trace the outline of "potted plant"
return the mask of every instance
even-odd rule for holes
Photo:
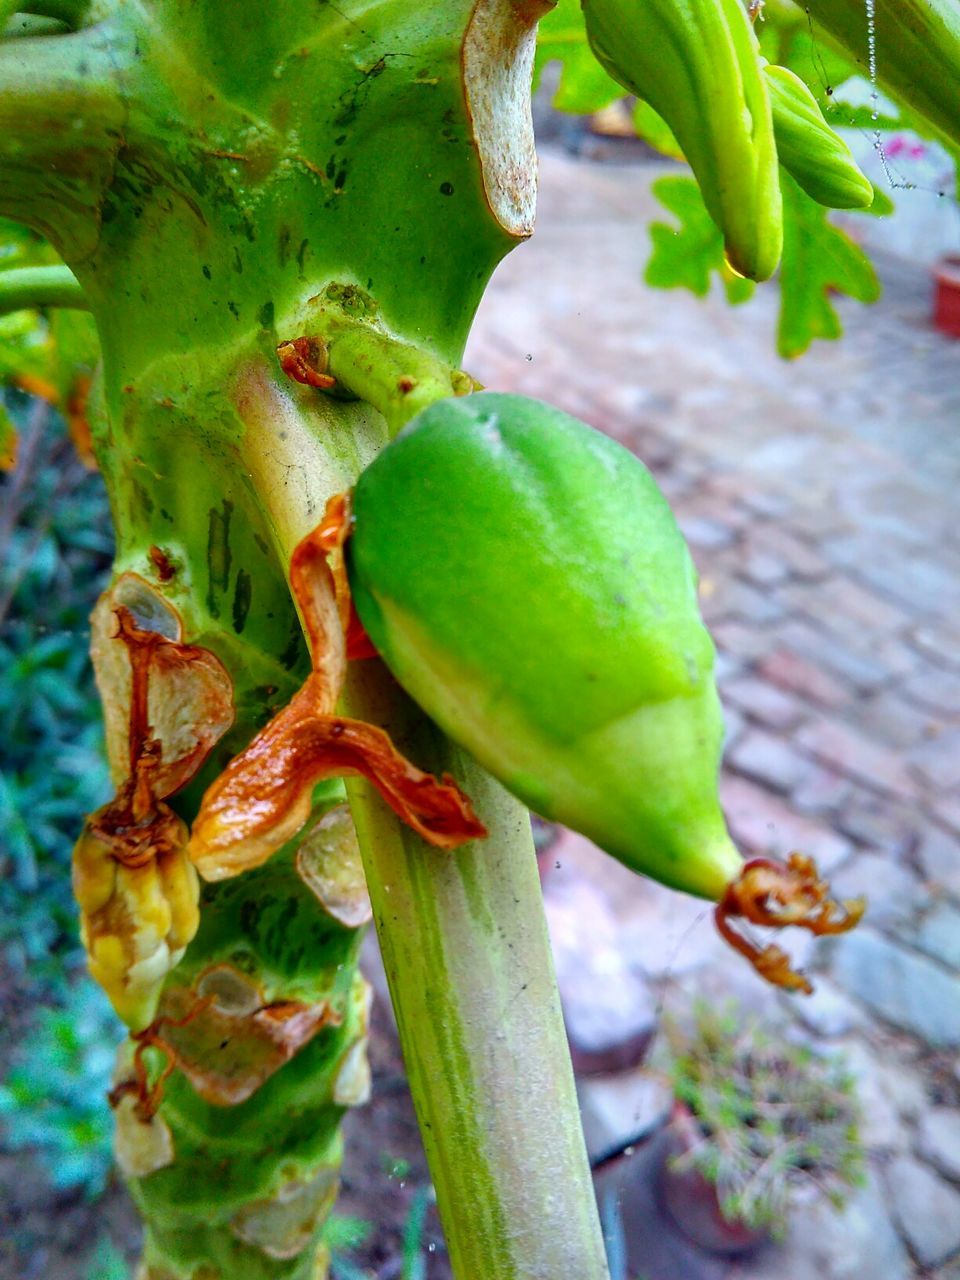
[[[826,1195],[837,1208],[843,1204],[847,1190],[861,1182],[863,1158],[858,1132],[859,1111],[852,1079],[839,1060],[819,1058],[811,1050],[766,1033],[754,1022],[744,1022],[732,1006],[718,1012],[702,1004],[696,1008],[692,1030],[683,1032],[674,1022],[665,1024],[664,1031],[675,1102],[665,1141],[659,1189],[661,1203],[683,1232],[704,1248],[717,1253],[740,1253],[784,1232],[791,1204],[808,1195]]]
[[[960,255],[947,255],[940,259],[934,269],[934,325],[943,333],[952,337],[960,338]]]

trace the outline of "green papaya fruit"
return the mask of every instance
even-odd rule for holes
[[[782,206],[771,107],[754,32],[741,0],[582,0],[590,48],[609,74],[620,84],[646,102],[667,122],[695,174],[710,214],[723,233],[729,264],[742,275],[759,281],[769,278],[777,268],[782,248]]]
[[[848,146],[826,121],[815,98],[805,83],[790,70],[782,66],[765,65],[764,70],[771,102],[778,155],[781,163],[810,197],[825,207],[839,209],[868,208],[874,201],[873,185],[859,168]]]
[[[548,404],[513,395],[481,393],[437,402],[414,419],[361,476],[354,493],[354,531],[348,546],[348,570],[356,609],[370,637],[401,684],[440,725],[536,812],[581,831],[632,868],[680,890],[718,901],[743,864],[726,828],[716,789],[724,726],[714,680],[714,647],[699,615],[695,567],[668,505],[647,468],[622,446]]]

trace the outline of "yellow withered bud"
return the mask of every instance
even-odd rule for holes
[[[164,979],[182,956],[199,925],[199,881],[185,851],[188,834],[185,824],[164,804],[159,803],[145,821],[125,823],[120,797],[90,817],[73,852],[73,888],[81,912],[81,934],[92,976],[102,986],[117,1013],[135,1034],[153,1022]]]
[[[148,584],[131,574],[121,576],[101,598],[93,617],[93,657],[108,714],[108,745],[118,767],[129,767],[114,799],[89,817],[73,853],[73,889],[80,909],[81,933],[91,975],[102,986],[118,1015],[136,1036],[153,1023],[165,978],[182,957],[199,925],[199,879],[186,853],[189,829],[164,801],[192,778],[233,718],[231,678],[210,651],[181,642],[179,618]],[[140,625],[139,618],[164,625],[174,636]]]

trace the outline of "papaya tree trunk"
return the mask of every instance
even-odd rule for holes
[[[94,648],[118,796],[134,785],[132,664],[113,620],[227,673],[233,722],[171,805],[189,823],[207,786],[304,681],[309,659],[288,581],[293,550],[386,440],[392,412],[291,381],[279,367],[277,345],[303,335],[313,298],[332,283],[369,298],[386,332],[427,361],[456,367],[479,298],[498,260],[532,230],[535,172],[528,101],[535,22],[550,0],[344,0],[338,5],[223,4],[222,0],[63,0],[40,33],[0,43],[0,211],[46,234],[72,272],[96,321],[104,362],[91,404],[94,443],[118,530],[115,575],[94,618]],[[203,889],[199,932],[165,982],[156,1023],[122,1048],[117,1078],[118,1153],[146,1222],[143,1280],[315,1280],[327,1270],[319,1232],[335,1195],[342,1109],[365,1099],[367,990],[355,964],[366,908],[355,840],[359,845],[455,1274],[463,1280],[607,1275],[524,812],[403,698],[377,662],[356,664],[344,695],[346,713],[386,727],[419,766],[458,777],[492,834],[454,854],[428,848],[362,783],[349,784],[353,834],[338,782],[318,786],[308,824],[264,865]],[[172,736],[197,708],[176,681],[163,706],[142,694],[152,722],[165,716]],[[77,285],[64,274],[38,282],[77,306]]]

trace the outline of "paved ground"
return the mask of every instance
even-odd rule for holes
[[[660,1007],[684,1009],[694,994],[738,997],[747,1008],[826,1049],[844,1052],[860,1084],[870,1179],[841,1218],[822,1210],[801,1210],[784,1249],[731,1268],[689,1259],[672,1275],[838,1280],[869,1275],[957,1280],[960,1275],[960,524],[960,348],[930,331],[926,280],[905,264],[882,263],[886,297],[873,309],[841,304],[848,336],[787,365],[773,354],[774,290],[742,309],[649,290],[642,284],[654,167],[591,166],[551,152],[543,156],[539,233],[505,262],[481,311],[467,366],[488,385],[550,399],[627,443],[652,467],[675,507],[700,567],[704,610],[717,641],[729,733],[723,786],[730,827],[746,852],[811,851],[843,892],[868,892],[871,912],[860,930],[835,944],[802,949],[819,988],[811,1000],[779,998],[718,944],[703,905],[631,876],[579,838],[563,837],[547,885],[548,903],[570,1017],[636,1032]],[[594,1147],[628,1135],[650,1103],[636,1074],[585,1087],[585,1112]]]

